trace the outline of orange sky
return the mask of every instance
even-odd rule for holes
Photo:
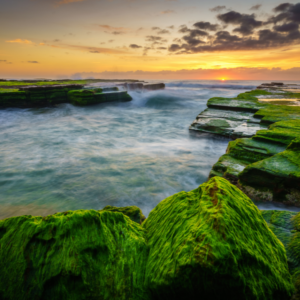
[[[7,29],[0,39],[0,78],[49,78],[68,77],[80,73],[93,73],[100,74],[106,71],[121,76],[123,72],[133,72],[140,70],[150,73],[152,78],[160,77],[162,71],[190,70],[189,76],[199,77],[193,70],[201,69],[214,70],[221,70],[205,75],[214,77],[206,79],[253,79],[251,74],[247,77],[245,71],[241,72],[236,68],[250,68],[257,78],[260,74],[252,70],[280,68],[288,71],[284,73],[287,79],[300,80],[300,74],[295,78],[295,68],[300,68],[300,39],[277,46],[258,49],[235,50],[231,49],[218,51],[202,51],[198,53],[186,53],[180,54],[168,50],[171,44],[181,38],[181,46],[186,43],[182,38],[184,34],[180,31],[181,25],[186,24],[187,28],[193,28],[193,24],[198,21],[203,21],[220,26],[219,31],[232,31],[235,25],[230,24],[225,25],[217,19],[216,14],[232,11],[230,7],[225,10],[216,12],[211,10],[213,6],[218,7],[218,1],[203,5],[193,0],[189,1],[154,1],[151,5],[150,1],[115,1],[112,6],[110,1],[84,0],[43,1],[39,0],[18,0],[21,7],[5,4],[4,9],[0,13],[0,26]],[[251,16],[254,12],[256,19],[267,20],[272,7],[281,3],[265,3],[265,7],[255,11],[248,11],[256,2],[241,5],[238,1],[227,1],[226,5],[231,5],[238,8],[241,14]],[[264,79],[265,73],[261,73],[261,77],[256,79]],[[27,6],[22,10],[25,1],[28,1]],[[290,68],[293,72],[287,73]],[[45,16],[40,16],[43,11]],[[34,7],[36,15],[32,11]],[[101,14],[106,17],[101,18]]]

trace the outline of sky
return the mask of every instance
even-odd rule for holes
[[[1,0],[0,21],[0,78],[12,79],[39,78],[63,79],[68,78],[143,79],[182,79],[287,80],[300,80],[300,2],[294,1],[287,2],[270,0],[255,1],[219,0],[204,1],[194,0],[13,0],[7,1]]]

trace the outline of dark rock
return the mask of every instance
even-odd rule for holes
[[[158,90],[163,89],[165,88],[165,84],[163,83],[159,83],[155,84],[150,84],[144,85],[144,89],[147,90]]]

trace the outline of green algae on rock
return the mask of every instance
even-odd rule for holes
[[[141,223],[146,219],[141,210],[141,209],[136,206],[119,207],[111,206],[107,206],[102,209],[106,211],[116,212],[120,212],[127,216],[133,221],[139,224],[143,224]]]
[[[261,160],[247,166],[239,175],[239,181],[242,186],[249,186],[254,188],[257,190],[268,191],[272,196],[272,200],[283,202],[287,202],[291,204],[300,204],[300,139],[293,140],[285,151],[279,153],[266,159]]]
[[[62,299],[66,300],[99,299],[137,299],[141,300],[148,299],[144,289],[145,271],[148,249],[145,238],[145,229],[120,212],[85,210],[73,211],[58,213],[44,218],[28,216],[16,217],[0,221],[0,267],[1,271],[0,290],[0,299],[11,300],[39,299],[44,300]]]
[[[99,103],[115,101],[131,101],[132,99],[130,95],[126,92],[122,91],[123,92],[110,92],[106,93],[98,92],[94,90],[90,89],[82,89],[84,90],[74,91],[70,91],[68,94],[69,99],[72,104],[82,106],[90,105]]]
[[[286,250],[289,268],[296,290],[295,298],[292,299],[298,299],[300,296],[300,231],[300,213],[285,211],[267,210],[269,211],[262,211],[262,214],[269,227],[277,237],[283,244]]]
[[[294,290],[288,268],[285,250],[282,244],[269,229],[260,212],[247,196],[223,178],[215,177],[195,190],[176,194],[164,200],[150,213],[149,218],[140,225],[144,218],[140,209],[134,206],[120,208],[109,206],[100,211],[90,210],[69,211],[44,217],[22,216],[0,220],[0,300],[28,299],[43,300],[63,299],[68,300],[95,299],[148,300],[171,299],[202,299],[289,300]]]
[[[215,177],[207,183],[202,184],[198,189],[188,192],[181,192],[162,201],[150,214],[143,225],[147,232],[147,238],[150,251],[146,271],[146,284],[154,299],[198,299],[197,294],[200,299],[289,299],[293,290],[287,265],[285,251],[283,246],[268,228],[260,212],[250,199],[234,186],[224,179],[219,177]]]
[[[231,136],[233,139],[239,136],[246,137],[247,133],[249,138],[240,138],[229,143],[226,153],[219,160],[213,167],[209,177],[218,176],[223,176],[239,187],[250,197],[257,200],[275,201],[284,202],[291,204],[300,205],[300,146],[296,140],[300,138],[300,107],[281,105],[274,105],[267,103],[260,103],[256,97],[260,95],[277,95],[280,91],[281,95],[286,95],[291,96],[291,92],[287,93],[279,90],[272,92],[261,90],[256,90],[238,95],[236,99],[217,98],[213,98],[208,101],[208,110],[218,110],[223,112],[214,113],[214,128],[208,132]],[[202,116],[193,126],[195,129],[198,125],[201,131],[207,131],[208,126],[212,121],[207,119],[208,112],[204,111],[198,117]],[[244,118],[245,113],[250,113],[247,123],[246,129],[240,133],[240,129],[239,122],[233,123],[234,109],[240,111],[234,119]],[[249,131],[249,124],[257,122],[256,127]],[[232,123],[228,126],[221,125],[221,121],[223,122]]]

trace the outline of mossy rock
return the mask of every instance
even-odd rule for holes
[[[250,199],[234,186],[224,179],[219,177],[214,177],[207,183],[202,184],[198,189],[188,192],[181,192],[162,201],[150,214],[142,226],[146,229],[148,243],[150,251],[146,271],[146,286],[151,292],[153,299],[257,299],[273,299],[290,299],[293,292],[293,287],[288,269],[285,249],[282,244],[269,229],[260,212]]]
[[[292,299],[300,299],[300,231],[300,213],[287,211],[267,210],[269,211],[262,211],[262,214],[269,227],[277,237],[283,244],[285,246],[288,260],[289,269],[296,289],[296,293]]]
[[[254,163],[247,166],[239,175],[239,180],[242,186],[250,186],[259,190],[268,189],[273,195],[273,200],[293,204],[300,205],[300,139],[296,139],[290,144],[286,150],[266,159]]]
[[[141,210],[141,209],[136,206],[120,207],[111,206],[107,206],[102,209],[106,211],[116,212],[120,212],[127,216],[133,221],[139,224],[143,224],[142,223],[146,218],[143,214]]]
[[[145,238],[145,230],[122,213],[109,211],[79,210],[72,212],[58,213],[44,218],[28,216],[15,217],[0,221],[0,299],[11,300],[18,299],[22,300],[31,299],[49,300],[60,299],[68,300],[97,299],[135,299],[140,300],[149,299],[144,289],[145,271],[148,249]]]

